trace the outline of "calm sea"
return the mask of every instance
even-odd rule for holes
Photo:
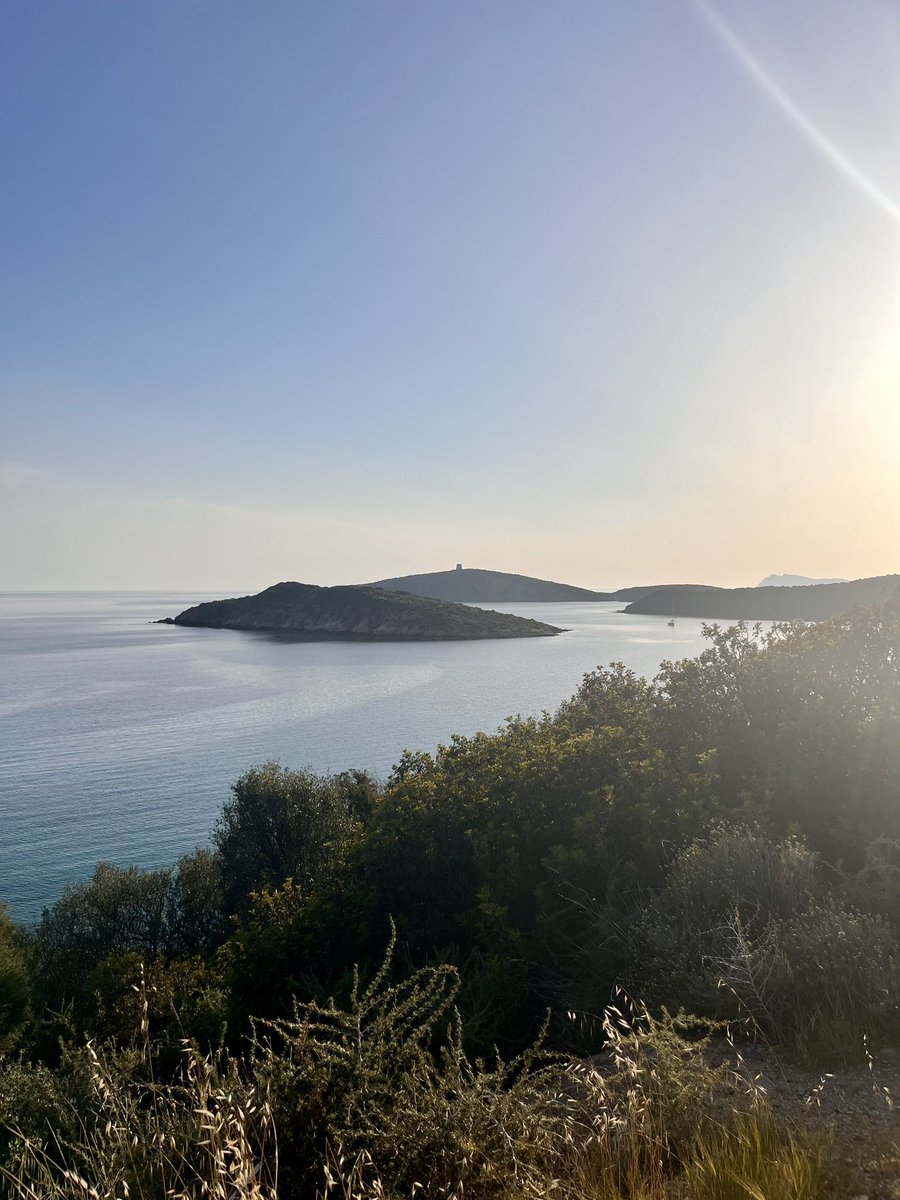
[[[495,605],[500,610],[532,616],[571,630],[558,638],[448,643],[283,643],[259,635],[149,624],[210,596],[199,593],[0,593],[0,897],[16,920],[34,921],[69,881],[86,878],[99,860],[156,867],[207,840],[229,786],[244,770],[267,759],[324,772],[360,766],[384,777],[405,748],[430,750],[453,734],[495,729],[507,716],[552,710],[575,691],[585,671],[618,660],[649,677],[663,659],[694,655],[702,646],[699,621],[681,620],[671,629],[663,617],[624,617],[615,603]]]

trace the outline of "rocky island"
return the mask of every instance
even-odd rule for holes
[[[280,582],[255,595],[201,603],[159,623],[198,627],[234,629],[288,637],[297,640],[418,641],[427,640],[463,640],[555,636],[564,631],[558,627],[527,618],[373,587],[345,586],[323,587],[295,582]]]

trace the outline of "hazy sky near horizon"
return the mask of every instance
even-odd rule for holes
[[[627,0],[297,3],[293,0],[7,0],[0,24],[0,588],[259,588],[282,578],[332,584],[469,564],[599,586],[679,580],[743,586],[773,572],[852,577],[900,571],[900,6],[893,0]]]

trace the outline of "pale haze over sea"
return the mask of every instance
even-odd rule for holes
[[[0,799],[5,831],[0,843],[0,898],[15,919],[33,922],[69,881],[87,878],[98,860],[145,866],[167,864],[208,838],[230,784],[249,767],[268,759],[328,773],[357,766],[385,776],[405,748],[431,750],[454,734],[494,729],[510,714],[550,711],[575,691],[584,672],[618,659],[645,676],[654,674],[661,659],[692,655],[701,647],[700,622],[621,615],[621,603],[495,605],[570,629],[556,638],[436,643],[288,643],[253,634],[150,624],[208,596],[168,593],[0,593],[0,738],[3,748]]]

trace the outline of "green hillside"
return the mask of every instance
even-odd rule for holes
[[[889,575],[847,582],[793,587],[774,586],[732,589],[714,588],[657,588],[628,604],[624,611],[630,614],[645,614],[672,615],[717,620],[822,620],[839,614],[857,605],[874,604],[888,597],[900,587],[900,575]]]
[[[461,603],[491,603],[586,601],[608,600],[615,598],[612,594],[521,575],[481,569],[460,568],[453,570],[425,573],[380,580],[365,586],[409,593],[420,596]]]

